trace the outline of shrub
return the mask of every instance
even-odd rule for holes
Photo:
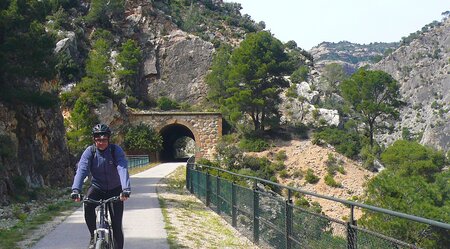
[[[358,134],[351,132],[342,130],[335,128],[325,128],[324,130],[317,132],[313,134],[313,141],[312,139],[313,144],[318,144],[327,143],[333,145],[336,149],[336,151],[346,156],[351,158],[355,158],[359,153],[361,149],[361,139]]]
[[[279,176],[282,178],[286,178],[290,175],[289,174],[286,169],[284,169],[279,172]]]
[[[317,177],[314,173],[312,169],[308,169],[306,173],[305,179],[306,181],[307,182],[311,184],[315,184],[316,183],[320,180],[319,177]]]
[[[298,96],[296,84],[292,84],[288,89],[286,93],[286,97],[293,98],[297,98]]]
[[[157,100],[157,105],[160,109],[165,111],[170,110],[178,109],[179,108],[179,104],[176,102],[167,97],[163,96]]]
[[[286,167],[283,162],[275,162],[277,163],[272,163],[272,168],[275,170],[273,171],[278,171],[285,170],[286,168]]]
[[[306,198],[302,197],[297,199],[296,199],[294,203],[295,206],[303,207],[307,208],[310,207],[310,203],[309,202]]]
[[[337,174],[336,173],[336,171],[342,173],[340,174],[345,174],[345,171],[343,167],[341,166],[342,162],[341,160],[337,160],[332,153],[329,153],[328,155],[328,159],[326,162],[327,170],[328,174],[333,175]]]
[[[239,148],[243,149],[244,151],[253,152],[260,152],[266,150],[269,146],[269,144],[265,141],[261,139],[257,138],[243,138],[239,143]]]
[[[243,152],[237,147],[231,144],[229,144],[223,141],[220,141],[216,148],[217,149],[217,153],[216,157],[218,162],[225,168],[230,169],[239,169],[243,159]],[[225,138],[224,136],[223,139]]]
[[[124,147],[129,150],[143,151],[156,152],[162,150],[162,139],[161,135],[154,130],[151,126],[144,124],[140,124],[136,126],[127,127],[124,138]]]
[[[325,184],[332,187],[342,187],[341,183],[336,182],[333,176],[334,175],[328,174],[324,177]]]
[[[126,103],[129,107],[133,107],[134,108],[138,107],[139,101],[136,97],[132,96],[129,96],[128,98],[127,96]]]
[[[296,170],[292,173],[292,177],[295,178],[303,178],[303,174],[300,170]]]
[[[283,161],[287,159],[286,151],[284,150],[280,150],[275,156],[275,160],[279,161]]]
[[[291,77],[291,81],[295,83],[299,83],[307,80],[309,73],[309,67],[304,65],[302,66],[300,66],[297,70],[292,73]]]

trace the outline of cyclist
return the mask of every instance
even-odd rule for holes
[[[115,244],[117,249],[123,249],[124,239],[122,228],[122,221],[124,205],[123,201],[127,200],[130,195],[130,180],[128,170],[127,161],[123,150],[120,146],[110,143],[111,130],[106,124],[98,124],[93,127],[92,132],[94,145],[88,147],[83,153],[79,161],[76,173],[74,178],[71,197],[76,201],[80,201],[83,181],[89,174],[92,176],[91,185],[87,191],[86,196],[91,199],[98,200],[102,199],[104,200],[114,196],[120,196],[121,201],[115,202],[110,207],[110,214]],[[84,203],[85,216],[85,220],[91,236],[89,249],[94,247],[94,232],[96,228],[96,219],[95,204]]]

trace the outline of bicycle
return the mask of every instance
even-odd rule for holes
[[[107,204],[115,202],[120,201],[120,196],[115,196],[105,200],[99,200],[99,201],[87,198],[88,197],[84,198],[82,202],[98,205],[96,209],[97,215],[97,228],[94,233],[94,241],[95,249],[114,249],[113,231],[111,226],[111,222],[108,215],[108,211],[106,209]]]

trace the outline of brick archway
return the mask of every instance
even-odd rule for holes
[[[204,157],[210,159],[212,159],[215,152],[217,144],[222,135],[222,117],[220,113],[186,112],[134,112],[129,114],[129,120],[131,125],[137,125],[141,123],[153,126],[158,133],[169,127],[176,125],[185,127],[192,133],[196,146],[196,152],[195,154],[196,158]]]

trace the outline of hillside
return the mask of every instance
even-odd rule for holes
[[[279,182],[284,185],[296,187],[303,190],[347,200],[351,200],[355,201],[360,200],[364,192],[364,184],[376,174],[362,167],[359,163],[349,159],[339,154],[331,147],[322,147],[312,144],[310,140],[305,140],[295,139],[288,141],[278,141],[274,142],[275,147],[263,152],[250,154],[260,157],[274,158],[273,156],[281,151],[285,151],[287,158],[284,162],[288,173],[288,177],[277,176]],[[330,217],[341,220],[349,217],[349,209],[341,204],[309,196],[304,196],[309,200],[318,202],[322,207],[322,211]],[[337,160],[341,162],[346,174],[337,172],[334,178],[337,182],[342,184],[342,187],[331,187],[325,184],[324,178],[327,173],[326,164],[329,154],[332,154]],[[311,184],[306,182],[305,177],[305,173],[308,169],[312,169],[314,173],[320,179],[317,183]],[[354,217],[359,218],[362,213],[357,209]]]
[[[371,68],[384,71],[393,76],[400,83],[400,91],[406,104],[400,111],[401,121],[392,124],[395,128],[393,132],[386,134],[380,134],[378,140],[386,144],[390,144],[394,141],[401,138],[413,139],[417,139],[421,144],[425,144],[441,150],[448,151],[450,148],[450,122],[450,69],[450,19],[448,18],[424,32],[419,36],[412,40],[409,44],[402,46],[384,59],[371,67]]]

